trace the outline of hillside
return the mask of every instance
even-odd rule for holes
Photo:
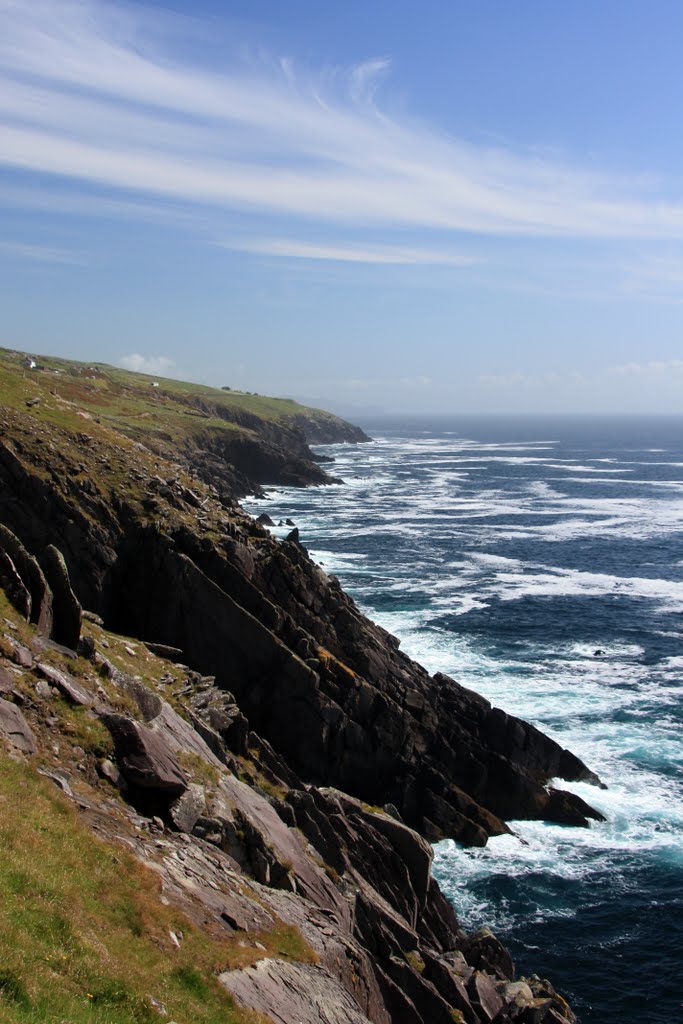
[[[326,482],[327,478],[307,444],[370,441],[363,431],[328,412],[302,406],[296,402],[135,373],[98,363],[88,364],[52,357],[36,356],[0,349],[0,377],[3,407],[20,411],[30,408],[41,423],[78,433],[85,431],[106,441],[117,436],[145,446],[152,454],[189,465],[194,473],[235,496],[255,492],[263,482],[301,485]]]
[[[516,983],[509,955],[488,931],[467,937],[430,875],[431,841],[446,836],[476,846],[509,829],[505,820],[526,817],[585,825],[599,814],[571,793],[547,785],[551,777],[600,782],[571,752],[442,675],[432,676],[401,653],[399,641],[366,619],[334,580],[311,562],[296,533],[280,543],[238,507],[237,496],[267,482],[320,483],[328,479],[310,456],[305,436],[364,440],[341,421],[288,403],[54,360],[36,360],[44,369],[23,367],[20,354],[3,352],[0,361],[0,583],[0,724],[4,802],[23,789],[46,818],[18,834],[12,878],[27,875],[18,892],[39,894],[3,910],[0,1020],[86,1019],[65,1008],[50,1017],[50,984],[103,1022],[154,1019],[156,1000],[175,1021],[230,1019],[221,998],[281,1024],[399,1024],[572,1021],[574,1016],[550,984],[535,978]],[[143,915],[104,904],[83,925],[68,913],[46,945],[39,971],[23,968],[22,951],[50,906],[70,903],[64,884],[22,867],[41,828],[70,830],[85,859],[124,858],[128,905],[143,903]],[[140,969],[131,969],[121,951],[121,928],[128,928],[139,947]],[[100,941],[104,997],[91,990]],[[163,950],[154,990],[144,968]],[[44,774],[63,791],[51,795],[35,772]],[[205,1017],[187,1008],[205,995]]]

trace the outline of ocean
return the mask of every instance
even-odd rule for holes
[[[683,418],[442,418],[362,422],[376,443],[365,445],[327,445],[318,450],[336,459],[330,469],[344,484],[306,489],[277,489],[245,503],[250,512],[294,520],[313,559],[336,576],[366,614],[401,638],[402,649],[433,672],[442,671],[486,696],[492,703],[531,722],[579,755],[609,788],[563,783],[604,813],[607,820],[582,829],[532,822],[511,822],[515,835],[493,838],[485,849],[463,849],[448,840],[435,847],[435,874],[467,929],[490,925],[512,952],[519,972],[546,975],[570,1001],[583,1024],[669,1024],[683,1017]]]

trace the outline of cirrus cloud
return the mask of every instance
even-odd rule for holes
[[[537,152],[481,146],[392,113],[377,98],[378,75],[386,78],[390,65],[384,57],[336,73],[303,71],[291,60],[262,59],[250,63],[226,57],[219,69],[206,70],[179,51],[178,28],[170,15],[94,0],[0,0],[0,163],[10,172],[39,172],[109,198],[114,193],[233,213],[303,218],[323,226],[328,235],[343,227],[381,232],[403,228],[449,236],[461,233],[525,237],[683,239],[683,199],[651,194],[646,183],[542,157]],[[336,241],[322,243],[288,242],[309,258],[393,262],[369,248],[353,250]],[[457,265],[461,254],[441,250],[441,261]],[[429,263],[434,247],[412,261]]]

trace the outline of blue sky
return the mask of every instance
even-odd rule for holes
[[[0,344],[305,399],[349,412],[372,408],[411,412],[680,412],[683,383],[683,138],[681,134],[683,7],[679,2],[500,0],[313,2],[309,0],[141,4],[75,0],[0,0]]]

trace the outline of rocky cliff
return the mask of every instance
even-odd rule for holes
[[[6,353],[0,363],[3,380],[0,446],[0,580],[14,611],[4,640],[2,730],[11,746],[34,758],[46,751],[56,703],[75,706],[106,731],[110,748],[47,755],[46,768],[78,796],[85,819],[160,871],[165,897],[232,936],[272,930],[280,920],[300,930],[316,963],[265,957],[219,976],[238,1003],[282,1022],[561,1021],[573,1016],[549,984],[536,978],[516,983],[510,958],[489,932],[467,937],[430,875],[431,841],[444,836],[472,845],[507,830],[506,819],[528,817],[585,825],[599,814],[573,794],[547,785],[551,778],[599,782],[586,766],[547,737],[444,676],[432,676],[401,653],[398,640],[364,618],[338,584],[310,561],[296,534],[280,544],[240,509],[235,497],[264,482],[319,483],[329,479],[311,457],[305,438],[356,440],[352,429],[314,412],[253,403],[175,382],[167,388],[114,371],[53,361],[39,371],[22,369],[17,355]],[[105,807],[113,790],[118,794],[116,823]],[[84,629],[79,608],[89,609]]]

